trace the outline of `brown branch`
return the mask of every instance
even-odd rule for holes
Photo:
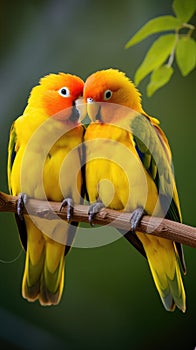
[[[138,226],[138,230],[142,232],[172,240],[192,247],[196,247],[196,228],[187,225],[161,218],[148,216],[144,216],[141,221],[140,225]],[[50,202],[32,199],[29,199],[23,213],[26,213],[51,220],[57,215],[66,221],[66,207],[60,212],[60,202]],[[94,223],[101,225],[110,225],[117,228],[122,229],[128,232],[130,229],[130,225],[129,221],[130,217],[130,213],[124,212],[118,212],[118,211],[104,208],[96,216]],[[0,192],[0,212],[16,212],[17,200],[19,198]],[[79,222],[84,222],[88,223],[88,206],[82,205],[75,205],[72,220]]]

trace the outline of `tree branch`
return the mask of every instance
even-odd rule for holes
[[[161,218],[148,216],[144,216],[141,221],[140,225],[138,227],[138,231],[168,239],[193,247],[196,247],[196,228],[187,225]],[[66,220],[66,207],[61,212],[59,211],[61,202],[51,202],[32,199],[29,199],[23,213],[26,213],[51,220],[58,215],[61,219]],[[113,210],[105,208],[100,211],[96,216],[94,223],[101,225],[110,225],[117,228],[122,229],[128,232],[130,229],[130,225],[129,221],[130,217],[130,213]],[[11,212],[16,213],[17,201],[18,197],[16,197],[0,192],[0,212]],[[79,222],[84,222],[88,223],[88,206],[82,205],[75,205],[72,220]]]

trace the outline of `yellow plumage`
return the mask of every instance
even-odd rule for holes
[[[82,158],[82,145],[84,129],[78,122],[78,113],[75,107],[75,100],[81,96],[83,91],[83,82],[80,78],[68,74],[61,73],[57,74],[51,74],[41,79],[39,85],[33,88],[23,115],[14,122],[10,134],[8,164],[8,179],[10,191],[14,196],[22,192],[30,197],[42,200],[51,200],[61,202],[64,198],[71,197],[75,203],[80,203],[81,199],[82,176],[80,170]],[[62,294],[64,282],[64,257],[70,248],[75,234],[76,226],[61,220],[56,216],[52,221],[31,216],[25,215],[22,221],[16,216],[22,243],[26,251],[26,259],[22,287],[22,296],[30,301],[38,299],[42,305],[58,304]]]
[[[158,120],[147,115],[142,108],[140,94],[133,84],[123,73],[113,69],[108,69],[93,74],[87,78],[84,88],[84,97],[87,102],[87,109],[91,122],[85,134],[86,154],[86,185],[91,204],[100,199],[106,207],[119,210],[133,211],[138,208],[144,208],[147,214],[161,217],[165,216],[172,220],[180,221],[181,217],[179,201],[171,164],[171,153],[167,139],[160,127]],[[186,308],[186,299],[178,261],[178,254],[185,272],[185,266],[182,248],[178,243],[149,235],[136,231],[137,240],[144,250],[147,257],[154,281],[163,303],[166,309],[172,311],[176,306],[184,312]]]

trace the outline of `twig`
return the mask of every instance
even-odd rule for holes
[[[142,219],[140,224],[138,227],[138,231],[161,237],[175,241],[192,247],[196,247],[196,228],[187,225],[161,218],[148,216],[145,215]],[[24,208],[24,213],[26,213],[51,220],[58,215],[62,219],[66,220],[66,207],[60,213],[60,207],[61,203],[57,202],[51,202],[33,199],[29,199],[26,208]],[[110,225],[114,227],[128,231],[130,230],[130,225],[129,221],[130,217],[130,213],[113,210],[104,208],[96,216],[94,223],[101,225]],[[16,212],[17,200],[19,198],[0,192],[0,212]],[[72,220],[79,222],[84,222],[88,223],[88,206],[84,205],[75,205]]]

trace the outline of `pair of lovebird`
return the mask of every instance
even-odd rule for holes
[[[82,203],[83,186],[85,182],[85,192],[91,204],[89,208],[89,222],[103,206],[118,210],[130,211],[130,226],[132,243],[147,259],[157,289],[166,310],[173,311],[176,306],[184,312],[186,308],[186,298],[179,265],[179,261],[185,274],[186,269],[182,247],[179,243],[139,232],[136,226],[144,213],[181,222],[180,206],[172,168],[172,158],[170,148],[166,137],[159,125],[159,121],[145,113],[142,107],[140,93],[125,74],[115,69],[106,69],[90,75],[85,82],[77,76],[63,73],[46,75],[32,90],[23,114],[13,123],[10,134],[8,164],[8,180],[11,195],[19,195],[16,218],[22,244],[26,252],[26,259],[22,287],[22,296],[30,301],[38,300],[43,305],[58,304],[61,298],[64,284],[64,268],[65,256],[70,249],[75,235],[77,223],[71,221],[71,209],[74,204]],[[54,216],[53,221],[22,213],[22,207],[28,203],[28,197],[42,200],[57,201],[61,203],[61,207],[67,205],[68,220],[64,221]],[[91,122],[87,128],[80,122],[86,114],[86,109]]]

